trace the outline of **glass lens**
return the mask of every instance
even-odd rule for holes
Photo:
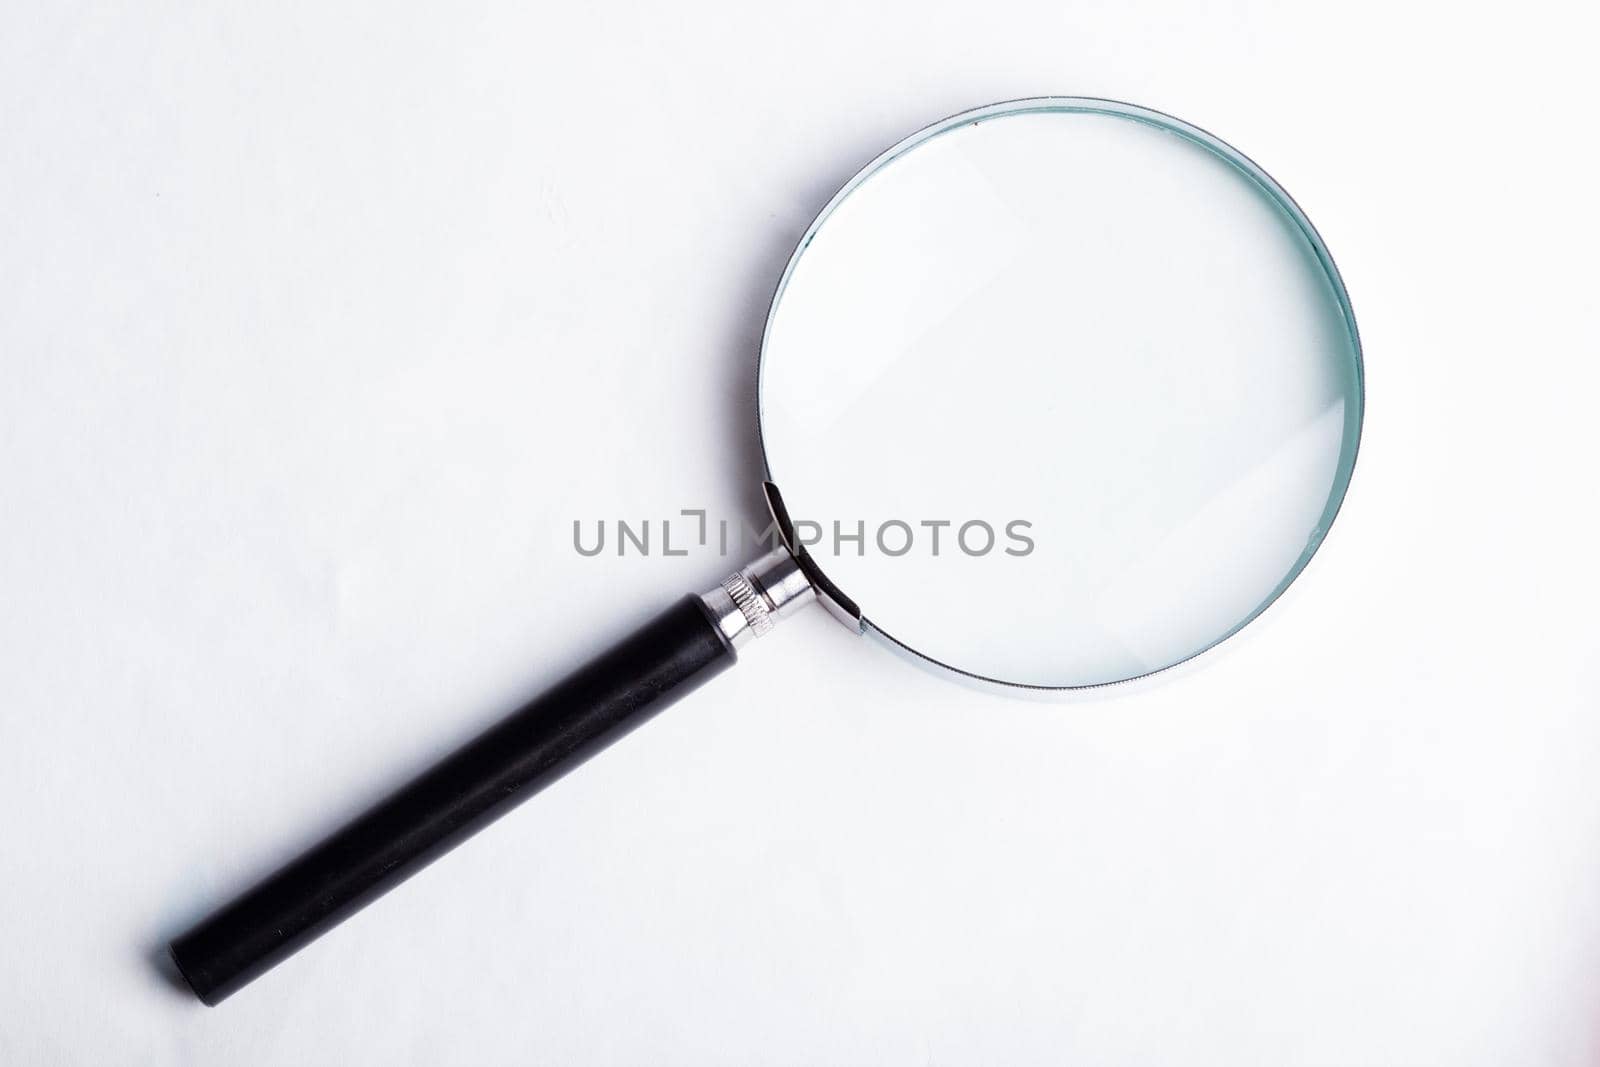
[[[1354,461],[1361,416],[1360,346],[1341,282],[1314,229],[1278,186],[1248,160],[1200,130],[1144,109],[1101,101],[1050,99],[998,105],[942,122],[883,155],[835,197],[800,245],[778,290],[763,343],[759,402],[766,466],[822,571],[859,605],[870,627],[926,658],[987,679],[1043,687],[1091,686],[1141,676],[1187,659],[1230,635],[1265,608],[1310,560],[1338,508]]]

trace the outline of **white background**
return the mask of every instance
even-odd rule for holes
[[[12,3],[0,15],[0,1055],[5,1063],[1329,1064],[1584,1065],[1600,1059],[1600,646],[1597,492],[1593,25],[1580,4],[964,3],[341,5]],[[953,686],[860,642],[816,610],[749,649],[739,667],[218,1009],[205,1009],[172,989],[153,962],[165,937],[683,592],[716,582],[726,562],[575,556],[572,518],[659,516],[685,506],[755,516],[752,362],[767,297],[793,241],[834,188],[883,145],[949,112],[1041,92],[1121,97],[1194,120],[1253,155],[1307,208],[1345,272],[1366,341],[1370,417],[1346,512],[1292,596],[1205,667],[1146,690],[1073,706],[1019,702]]]

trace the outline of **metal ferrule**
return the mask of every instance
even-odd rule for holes
[[[778,548],[731,575],[716,588],[700,596],[711,612],[719,629],[736,649],[750,641],[771,631],[778,620],[815,599],[815,591],[794,557],[786,548]]]

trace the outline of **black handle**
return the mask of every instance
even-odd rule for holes
[[[209,1006],[222,1000],[627,732],[732,664],[736,655],[699,597],[690,596],[570,676],[535,701],[492,728],[172,942],[171,957],[197,996]]]

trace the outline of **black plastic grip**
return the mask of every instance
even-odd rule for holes
[[[213,1006],[647,719],[735,662],[735,653],[699,598],[691,595],[471,742],[172,942],[171,955],[187,983],[204,1003]]]

